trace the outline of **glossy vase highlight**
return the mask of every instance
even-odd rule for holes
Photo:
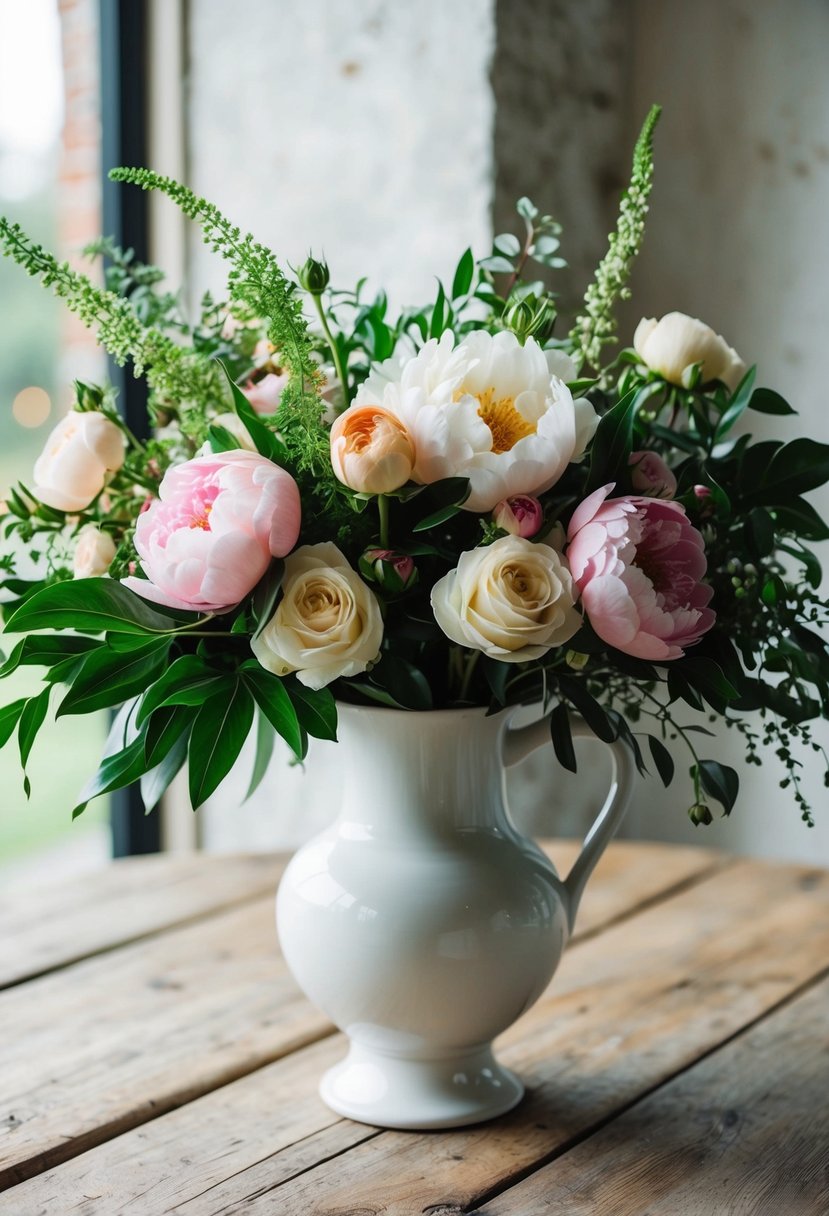
[[[395,1128],[444,1128],[482,1121],[510,1110],[523,1096],[521,1080],[494,1060],[491,1042],[534,1003],[552,976],[571,931],[584,884],[626,810],[632,779],[630,756],[621,744],[612,745],[614,767],[612,788],[567,879],[562,880],[541,850],[513,826],[504,800],[505,769],[551,739],[548,719],[520,729],[509,729],[510,711],[488,717],[482,708],[416,713],[342,705],[336,759],[341,768],[343,799],[338,821],[295,854],[283,878],[277,898],[278,931],[285,960],[308,997],[350,1037],[349,1054],[322,1078],[321,1096],[334,1111],[360,1121]]]

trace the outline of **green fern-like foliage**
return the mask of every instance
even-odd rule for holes
[[[213,400],[222,389],[218,371],[210,362],[179,346],[155,327],[142,324],[127,299],[95,285],[88,277],[60,262],[50,253],[29,238],[21,227],[0,216],[0,250],[53,290],[86,326],[97,330],[98,340],[121,367],[131,360],[136,376],[146,375],[156,405],[171,402],[198,410],[197,403]],[[194,415],[193,428],[198,431],[202,420]]]
[[[206,246],[233,264],[227,279],[230,302],[245,304],[268,321],[268,337],[278,350],[292,377],[283,394],[278,423],[287,432],[286,441],[294,448],[299,464],[309,468],[319,465],[319,455],[328,453],[328,440],[321,424],[320,373],[295,284],[284,275],[271,250],[232,224],[215,206],[175,180],[142,168],[118,168],[109,172],[112,180],[133,184],[145,190],[157,190],[170,198],[186,216],[199,224]]]
[[[584,298],[584,311],[577,317],[570,334],[577,355],[594,368],[599,368],[604,345],[616,340],[615,306],[618,300],[630,297],[628,282],[632,265],[642,243],[653,176],[653,136],[662,108],[654,104],[647,116],[635,145],[630,185],[622,198],[616,229],[610,237],[608,250],[600,264]]]

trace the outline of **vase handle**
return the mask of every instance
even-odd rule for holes
[[[634,769],[632,754],[625,744],[617,740],[607,746],[611,754],[612,766],[611,786],[606,799],[584,840],[580,854],[562,884],[566,895],[568,924],[572,933],[579,904],[588,879],[601,856],[620,824],[629,804],[633,789]],[[508,730],[504,739],[503,750],[504,765],[511,767],[551,740],[549,715],[525,727]],[[572,722],[572,735],[577,738],[597,738],[582,719],[573,717]]]

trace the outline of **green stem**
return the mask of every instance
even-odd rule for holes
[[[389,502],[386,495],[381,494],[377,497],[380,528],[380,544],[383,549],[387,549],[390,547],[389,534]]]
[[[458,696],[458,700],[462,701],[466,699],[470,683],[476,667],[481,655],[481,651],[473,651],[468,657],[464,666],[463,673]]]
[[[349,404],[348,382],[338,348],[329,325],[320,294],[313,294],[314,303],[327,341],[330,349],[334,365],[343,393],[343,409],[347,408]]]

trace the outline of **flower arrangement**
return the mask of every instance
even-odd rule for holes
[[[44,668],[43,690],[0,709],[0,744],[17,736],[24,771],[35,736],[59,687],[58,715],[118,708],[102,762],[73,808],[138,779],[149,810],[188,760],[190,798],[195,808],[217,788],[253,729],[258,747],[250,789],[262,779],[278,733],[302,759],[310,737],[336,738],[337,699],[413,711],[468,706],[552,705],[552,739],[562,764],[575,768],[569,716],[576,711],[603,741],[624,740],[642,771],[651,762],[667,786],[675,772],[666,741],[679,736],[689,748],[693,822],[711,822],[711,801],[730,812],[738,790],[737,772],[699,753],[708,729],[677,720],[680,705],[706,710],[743,735],[748,763],[760,763],[760,747],[773,747],[804,818],[811,816],[799,785],[795,742],[817,750],[808,723],[829,709],[829,670],[818,562],[809,546],[829,530],[803,495],[829,479],[829,448],[804,437],[753,440],[743,425],[752,412],[783,417],[795,413],[710,327],[678,312],[640,323],[629,346],[605,355],[615,339],[614,312],[642,239],[652,177],[653,108],[639,137],[616,231],[570,330],[561,333],[555,295],[540,277],[561,267],[558,225],[523,198],[517,206],[524,237],[502,234],[483,260],[466,250],[430,305],[391,315],[384,293],[330,287],[328,266],[312,258],[288,276],[271,253],[178,183],[141,169],[116,169],[114,179],[169,194],[230,265],[227,303],[206,297],[191,323],[157,271],[103,241],[90,252],[107,255],[106,290],[56,261],[16,226],[0,220],[3,251],[55,289],[116,359],[147,379],[153,438],[140,441],[125,427],[110,388],[76,383],[74,407],[49,437],[32,478],[7,494],[3,567],[5,633],[16,639],[0,675],[28,663]],[[36,576],[18,574],[20,552],[35,560]]]

